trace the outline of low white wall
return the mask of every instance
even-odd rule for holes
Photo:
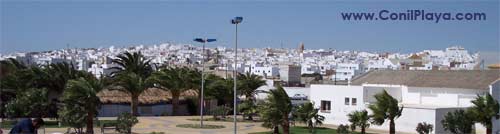
[[[494,82],[490,87],[490,92],[494,98],[498,101],[500,101],[500,80],[498,80]],[[497,133],[495,134],[500,134],[500,119],[492,119],[493,121],[493,129],[492,129],[494,134]]]
[[[325,116],[325,124],[349,124],[347,114],[353,111],[365,109],[365,106],[363,98],[363,86],[355,86],[333,85],[311,85],[310,94],[310,100],[315,103],[315,108],[320,108],[322,100],[331,101],[331,108],[330,112],[320,112],[320,116],[321,115]],[[350,98],[350,103],[352,103],[352,98],[356,98],[357,102],[356,107],[351,104],[345,106],[345,99],[346,97]]]
[[[419,104],[426,105],[441,106],[464,107],[468,107],[473,104],[469,102],[476,98],[477,94],[483,94],[488,93],[488,90],[472,89],[467,89],[447,88],[443,88],[421,87],[408,87],[403,90],[403,104]]]

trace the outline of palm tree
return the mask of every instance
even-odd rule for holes
[[[254,95],[258,92],[256,90],[260,87],[267,84],[266,83],[265,80],[263,80],[261,76],[256,75],[249,72],[245,73],[247,74],[239,74],[238,78],[238,82],[241,83],[239,88],[241,95],[244,95],[247,99],[252,100],[254,99]]]
[[[151,68],[150,62],[151,60],[146,59],[142,53],[138,52],[131,53],[129,52],[125,52],[117,56],[117,58],[112,60],[112,62],[119,65],[118,67],[114,67],[111,69],[114,69],[119,70],[111,75],[115,75],[121,73],[134,73],[144,78],[148,77],[153,71],[152,66]]]
[[[274,130],[274,134],[278,134],[279,132],[278,127],[281,126],[284,134],[289,134],[289,115],[291,112],[293,107],[289,98],[287,94],[284,89],[280,86],[277,86],[277,88],[273,90],[270,90],[268,97],[264,103],[259,107],[260,114],[263,121],[264,121],[263,125],[264,127],[273,128]]]
[[[246,99],[242,106],[241,104],[241,112],[243,112],[248,116],[248,120],[253,120],[253,115],[256,108],[254,96],[258,93],[257,90],[260,86],[266,85],[265,79],[264,81],[261,76],[256,75],[249,72],[245,73],[247,74],[239,74],[238,78],[239,84],[239,88],[241,95],[244,95]]]
[[[147,80],[151,82],[151,83],[155,83],[158,88],[165,90],[170,92],[172,96],[173,114],[178,115],[179,102],[180,94],[188,90],[198,88],[199,86],[199,81],[201,74],[196,70],[191,69],[186,67],[178,68],[180,67],[165,67],[167,68],[163,68],[158,71],[153,73],[151,77]]]
[[[217,100],[219,104],[217,105],[225,105],[227,104],[231,105],[234,103],[230,103],[233,99],[233,79],[229,78],[228,79],[224,79],[215,75],[211,74],[207,76],[206,82],[207,86],[206,87],[205,94],[208,98],[212,98],[217,99]]]
[[[114,59],[111,61],[119,66],[111,68],[118,70],[112,74],[116,81],[115,85],[122,87],[117,89],[119,90],[128,93],[131,95],[131,106],[133,115],[138,115],[137,111],[138,101],[138,97],[148,88],[152,86],[146,80],[151,74],[153,70],[150,64],[150,60],[146,59],[140,52],[129,53],[131,52],[126,52],[117,56],[117,59]]]
[[[373,104],[369,105],[369,109],[372,110],[373,114],[371,115],[372,121],[372,123],[377,125],[381,125],[387,120],[389,120],[389,126],[390,128],[389,133],[391,134],[395,134],[395,119],[396,119],[401,116],[403,109],[403,107],[399,107],[398,104],[398,100],[397,100],[390,95],[384,90],[384,91],[375,95],[376,102]]]
[[[130,72],[128,73],[122,73],[118,74],[115,78],[115,82],[112,88],[112,90],[118,90],[127,93],[131,96],[131,110],[133,115],[137,116],[138,114],[137,110],[139,101],[139,97],[144,91],[153,86],[152,84],[147,81],[146,80],[146,79],[135,73]]]
[[[353,129],[354,132],[356,126],[361,128],[361,134],[365,134],[366,132],[366,127],[367,129],[370,125],[369,121],[370,117],[368,116],[368,112],[365,110],[361,110],[363,111],[355,111],[348,114],[349,120],[350,123],[351,121],[351,126]]]
[[[81,102],[87,114],[86,119],[86,133],[89,134],[95,133],[93,131],[93,120],[95,116],[96,118],[98,108],[100,104],[100,101],[98,97],[97,98],[97,93],[103,90],[104,86],[103,77],[99,80],[92,76],[90,77],[84,78],[82,77],[78,79],[68,81],[68,83],[64,92],[63,95],[64,100],[71,100],[76,101],[74,100]]]
[[[487,95],[481,96],[478,95],[476,99],[471,101],[471,103],[475,104],[473,106],[469,108],[470,112],[474,117],[475,121],[480,123],[484,126],[485,126],[487,130],[487,134],[491,134],[492,132],[492,119],[494,118],[498,119],[500,117],[498,116],[500,107],[498,100],[497,102],[489,93]]]
[[[474,118],[470,112],[470,110],[465,110],[459,109],[461,110],[456,110],[452,112],[448,112],[445,116],[443,120],[441,122],[443,127],[445,131],[450,131],[451,133],[458,134],[469,134],[473,131],[474,119]]]
[[[307,125],[309,129],[310,133],[314,133],[314,130],[317,125],[322,125],[323,122],[325,118],[324,116],[318,114],[319,109],[315,108],[314,109],[314,104],[310,102],[307,102],[298,107],[294,114],[298,117],[299,120]]]

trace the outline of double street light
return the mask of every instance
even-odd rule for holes
[[[234,95],[233,102],[233,112],[234,130],[234,134],[237,134],[237,108],[236,110],[237,104],[237,67],[237,60],[238,42],[238,24],[242,22],[243,18],[244,17],[235,17],[235,18],[231,20],[231,23],[235,25],[236,29],[235,34],[235,45],[234,66],[233,70],[234,86],[233,91]]]
[[[205,49],[205,44],[209,42],[213,42],[217,40],[215,39],[199,38],[195,38],[194,41],[198,42],[203,44],[202,53],[202,61],[201,59],[202,65],[202,71],[201,78],[202,76],[201,87],[201,97],[200,110],[200,114],[201,120],[200,125],[203,129],[203,124],[204,100],[204,91],[205,79],[204,75],[205,65],[205,57],[204,55],[206,54]]]

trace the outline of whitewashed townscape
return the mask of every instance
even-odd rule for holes
[[[292,65],[301,69],[299,75],[310,74],[319,74],[333,81],[349,81],[355,77],[365,73],[371,70],[468,70],[479,69],[481,62],[479,58],[479,53],[470,53],[466,49],[459,46],[454,46],[441,50],[424,50],[420,52],[403,54],[399,53],[379,53],[317,49],[304,49],[304,43],[296,49],[255,48],[239,49],[239,61],[236,65],[233,61],[234,49],[223,47],[219,47],[207,48],[207,52],[206,59],[207,63],[215,67],[214,70],[236,70],[241,73],[247,72],[269,78],[279,78],[283,75],[289,76],[286,71],[281,70],[288,66]],[[157,66],[166,65],[186,65],[197,66],[201,63],[202,57],[202,47],[188,44],[178,44],[166,43],[164,44],[146,46],[142,45],[121,48],[112,46],[108,48],[92,48],[80,49],[72,48],[41,52],[31,52],[4,54],[0,55],[0,60],[8,58],[14,58],[25,63],[41,65],[62,62],[71,62],[80,70],[85,70],[92,73],[97,76],[108,75],[112,72],[111,68],[115,66],[110,60],[125,51],[141,51],[146,57],[151,59],[151,63]]]

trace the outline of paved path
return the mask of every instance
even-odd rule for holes
[[[200,121],[191,121],[186,119],[200,118],[197,116],[165,116],[163,117],[139,117],[139,123],[135,125],[132,129],[134,133],[140,133],[163,132],[166,134],[233,134],[233,122],[223,122],[205,121],[204,124],[215,125],[222,125],[226,128],[218,129],[203,129],[181,128],[175,126],[181,124],[196,124]],[[271,130],[261,127],[261,123],[257,122],[238,122],[238,133],[245,134],[249,133],[256,132],[270,131]],[[46,128],[45,130],[46,134],[58,133],[62,133],[66,132],[67,128]],[[100,129],[96,127],[94,131],[96,134],[100,134]],[[116,118],[100,118],[100,120],[105,120],[114,119]],[[110,130],[105,133],[115,133]],[[3,130],[5,134],[9,131]]]

